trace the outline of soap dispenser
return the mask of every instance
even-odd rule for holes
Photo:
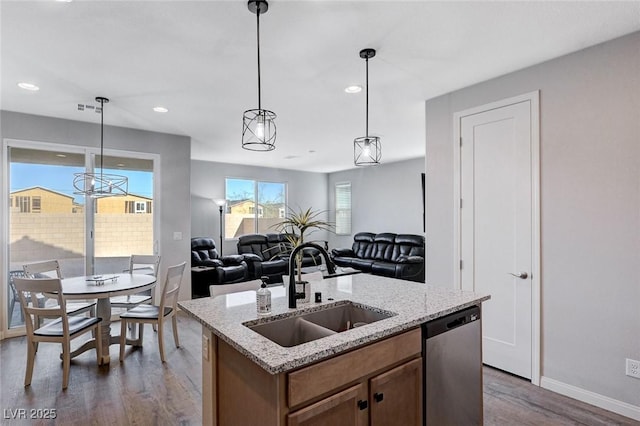
[[[256,294],[257,308],[257,313],[260,315],[265,315],[271,313],[271,292],[267,287],[268,277],[263,276],[261,279],[262,280],[261,287],[257,290]]]

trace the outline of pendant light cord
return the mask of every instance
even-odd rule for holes
[[[103,140],[104,126],[103,122],[104,108],[104,99],[100,99],[101,107],[101,139],[100,144],[101,142],[100,157],[100,172],[101,180],[102,182],[103,170],[103,157],[104,159],[103,150]]]
[[[258,76],[258,109],[261,110],[261,79],[260,74],[261,76],[260,57],[260,31],[259,18],[261,13],[260,6],[261,6],[259,1],[257,4],[256,16],[257,18],[257,54]]]

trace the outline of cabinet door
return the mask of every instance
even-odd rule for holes
[[[371,404],[370,413],[372,426],[391,425],[422,425],[422,358],[417,358],[380,375],[376,376],[370,380],[370,399]]]
[[[327,425],[338,426],[350,426],[354,425],[363,426],[367,425],[368,413],[368,409],[366,385],[361,383],[324,399],[307,407],[303,408],[288,415],[288,426],[323,426]]]

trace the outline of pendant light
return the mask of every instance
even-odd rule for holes
[[[248,8],[251,12],[256,14],[257,20],[257,54],[258,76],[258,108],[254,109],[246,110],[243,115],[242,148],[254,151],[270,151],[275,149],[276,133],[276,126],[275,122],[276,114],[270,110],[262,109],[261,104],[260,54],[260,15],[266,13],[268,9],[268,3],[264,0],[248,0]]]
[[[128,192],[128,180],[126,176],[104,173],[103,163],[104,157],[103,149],[104,145],[104,104],[108,103],[110,99],[103,97],[96,97],[95,100],[100,103],[101,115],[100,132],[100,173],[93,172],[75,173],[74,178],[73,185],[76,190],[74,194],[87,196],[93,198],[99,198],[117,196],[125,196]]]
[[[367,48],[359,51],[359,56],[366,60],[366,129],[364,137],[359,137],[354,139],[354,164],[357,166],[379,165],[381,158],[381,145],[380,138],[376,136],[369,136],[368,125],[369,88],[368,77],[368,65],[369,59],[374,57],[376,53],[375,49]]]

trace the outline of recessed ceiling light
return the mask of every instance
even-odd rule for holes
[[[31,91],[37,91],[41,89],[36,85],[31,83],[25,82],[19,82],[18,85],[20,88]]]
[[[55,0],[58,2],[71,2],[74,0]]]
[[[121,167],[121,168],[125,166],[126,165],[122,163],[118,163],[117,166],[117,167]]]
[[[164,107],[160,106],[157,106],[153,108],[153,111],[161,113],[164,113],[168,112],[168,109]]]
[[[350,94],[362,92],[362,86],[358,85],[352,85],[347,87],[344,90],[345,92]]]
[[[65,158],[68,157],[64,154],[56,154],[56,157],[63,158]]]

